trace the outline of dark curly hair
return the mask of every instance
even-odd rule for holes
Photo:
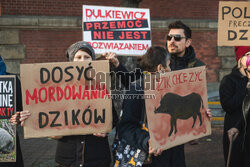
[[[151,47],[147,50],[146,54],[143,55],[140,61],[140,67],[145,71],[151,72],[155,72],[158,65],[160,64],[164,67],[166,67],[167,62],[170,58],[170,56],[166,49],[162,47],[158,46],[153,46],[155,47]]]
[[[174,22],[169,24],[168,28],[170,29],[168,30],[175,29],[184,29],[184,33],[186,37],[187,38],[191,38],[192,36],[192,32],[190,28],[182,22],[180,21],[176,21]]]

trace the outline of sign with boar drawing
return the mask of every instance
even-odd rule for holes
[[[112,108],[110,94],[109,63],[105,59],[104,61],[69,62],[53,63],[27,64],[22,64],[20,69],[21,75],[23,103],[24,110],[30,110],[31,116],[25,121],[24,132],[24,138],[32,138],[52,136],[57,136],[78,135],[98,133],[98,132],[105,133],[111,131],[112,127]]]
[[[145,78],[145,83],[149,83],[152,85],[145,87],[145,95],[149,95],[154,98],[145,99],[148,124],[151,142],[153,148],[161,148],[164,150],[187,142],[199,138],[206,136],[211,134],[211,124],[205,110],[208,108],[207,97],[206,77],[205,66],[201,67],[198,67],[161,74],[157,76]]]

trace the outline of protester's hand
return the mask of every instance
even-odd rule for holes
[[[162,151],[162,149],[158,148],[159,149],[155,149],[151,147],[151,141],[150,138],[148,142],[149,148],[149,154],[154,154],[154,156],[156,156],[161,155]]]
[[[12,116],[10,119],[10,122],[16,125],[18,125],[20,122],[20,112],[17,112],[13,115]]]
[[[105,57],[105,59],[110,61],[115,67],[118,67],[119,65],[119,60],[117,59],[117,55],[115,53],[111,52],[106,52],[100,56]]]
[[[234,141],[237,137],[239,133],[239,130],[236,128],[232,128],[227,131],[229,140],[231,141],[232,139]]]
[[[207,117],[208,115],[210,122],[212,119],[212,114],[211,109],[207,109],[206,111]]]
[[[95,133],[92,135],[99,137],[106,137],[107,135],[107,133]]]
[[[20,114],[20,119],[19,120],[21,124],[21,126],[24,126],[24,123],[26,119],[28,119],[31,114],[28,110],[24,110],[26,111],[21,111]]]

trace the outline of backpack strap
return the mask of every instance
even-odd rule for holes
[[[143,100],[143,104],[142,111],[141,122],[140,120],[141,124],[142,127],[141,128],[146,131],[148,132],[148,127],[146,125],[147,121],[146,110],[145,104],[145,100]]]

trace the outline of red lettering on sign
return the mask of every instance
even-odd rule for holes
[[[6,116],[5,111],[6,108],[0,108],[0,116]]]
[[[48,90],[49,92],[49,101],[53,100],[54,102],[55,100],[54,96],[55,90],[55,89],[50,87]]]
[[[89,90],[89,86],[84,86],[84,90],[83,91],[83,86],[77,86],[79,87],[73,86],[67,86],[63,88],[59,87],[53,88],[55,87],[50,87],[46,88],[44,87],[40,88],[37,92],[37,88],[36,87],[33,91],[32,97],[31,95],[29,91],[30,90],[26,90],[26,95],[25,93],[26,99],[26,104],[29,105],[30,101],[34,101],[36,105],[38,102],[42,103],[54,101],[60,101],[63,99],[68,100],[73,99],[74,101],[77,97],[79,101],[80,100],[85,100],[105,98],[105,96],[109,96],[108,89],[107,91],[106,85],[102,85],[102,86],[99,84],[95,86],[92,85]],[[78,88],[78,92],[76,92],[77,87]]]
[[[113,32],[114,31],[93,31],[93,39],[98,40],[96,39],[110,40],[114,39]]]
[[[117,22],[117,27],[118,29],[122,29],[126,28],[126,22],[124,21],[121,21]]]
[[[95,24],[94,22],[94,29],[96,30],[101,29],[101,23],[96,22]]]
[[[103,26],[102,25],[102,29],[109,29],[108,24],[108,22],[102,22]]]
[[[142,24],[140,20],[137,20],[135,23],[136,27],[138,28],[142,27]]]
[[[92,23],[88,22],[87,24],[86,22],[86,30],[90,30],[88,29],[92,28]]]
[[[38,102],[37,95],[37,90],[36,87],[33,91],[33,95],[31,96],[28,90],[25,91],[26,99],[26,105],[29,105],[29,97],[31,100],[35,100],[35,104],[39,103]]]
[[[110,27],[110,29],[116,29],[116,25],[114,21],[110,22],[109,21]]]

